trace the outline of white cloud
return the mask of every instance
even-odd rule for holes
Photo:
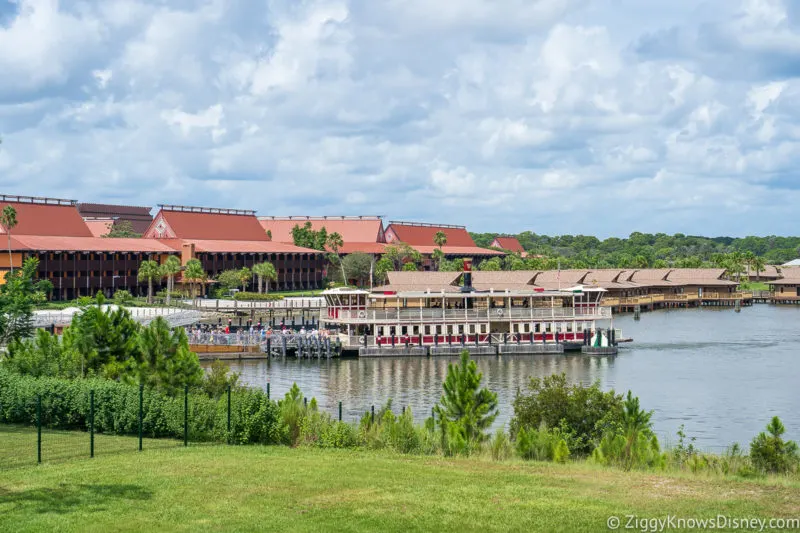
[[[609,2],[581,0],[448,0],[436,3],[419,0],[326,0],[249,2],[214,0],[84,0],[80,2],[20,0],[18,12],[0,28],[0,135],[0,184],[5,192],[153,204],[163,202],[254,208],[266,214],[382,213],[390,217],[467,224],[476,230],[625,234],[633,230],[727,233],[778,233],[796,231],[786,213],[799,200],[795,170],[800,160],[800,85],[795,61],[800,35],[786,0],[707,1],[702,9],[687,1],[624,2],[611,11]]]

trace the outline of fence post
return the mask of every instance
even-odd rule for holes
[[[231,434],[231,388],[228,384],[227,391],[227,443],[230,444],[231,440],[230,436]]]
[[[95,391],[90,389],[90,415],[89,419],[90,439],[90,457],[93,458],[94,456],[94,409]]]
[[[338,403],[338,419],[340,423],[342,420],[342,403],[340,400]]]
[[[372,405],[371,408],[371,417],[370,424],[374,424],[374,405]]]
[[[184,394],[184,446],[187,447],[188,445],[188,395],[189,389],[188,385],[185,385]]]
[[[266,392],[267,398],[269,401],[270,397],[270,384],[269,381],[266,385]]]
[[[138,450],[142,452],[143,446],[142,447],[143,428],[143,395],[144,385],[140,383],[139,394],[139,405],[138,428]]]
[[[42,430],[41,410],[42,412],[41,403],[41,395],[37,395],[37,463],[41,465],[42,459]]]

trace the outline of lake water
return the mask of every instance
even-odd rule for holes
[[[746,446],[774,414],[780,416],[787,428],[787,437],[800,440],[800,308],[757,305],[736,314],[732,309],[703,308],[642,313],[640,322],[627,315],[615,318],[615,327],[622,328],[624,336],[635,339],[614,357],[595,357],[582,355],[477,357],[477,363],[484,376],[484,384],[499,395],[500,415],[495,425],[506,424],[513,414],[512,402],[517,389],[525,387],[530,377],[565,372],[570,381],[588,383],[599,379],[602,388],[624,392],[630,389],[640,397],[643,408],[654,410],[655,429],[661,438],[674,444],[676,431],[682,423],[688,436],[697,438],[696,444],[704,450],[720,452],[734,441]],[[281,397],[296,381],[306,396],[315,396],[321,408],[335,415],[342,400],[345,420],[353,420],[373,405],[377,408],[391,397],[396,412],[409,405],[420,422],[439,398],[448,363],[456,359],[436,358],[378,358],[311,361],[286,360],[231,362],[232,369],[241,373],[244,383],[264,389],[269,381],[272,398]]]

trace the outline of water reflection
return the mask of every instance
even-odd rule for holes
[[[732,442],[746,444],[776,414],[784,420],[790,439],[800,436],[800,397],[796,391],[800,365],[797,355],[800,344],[799,309],[759,305],[736,314],[731,310],[707,309],[666,311],[644,314],[638,323],[624,316],[614,324],[637,341],[614,358],[575,355],[552,355],[481,357],[476,360],[488,386],[498,394],[501,413],[496,425],[506,424],[512,415],[512,402],[517,389],[525,387],[531,377],[564,372],[570,381],[588,383],[598,380],[604,389],[631,390],[641,398],[643,406],[655,410],[654,420],[659,435],[673,441],[675,432],[682,423],[700,446],[717,451]],[[354,420],[373,405],[377,407],[391,397],[396,411],[408,405],[421,421],[439,399],[448,364],[456,358],[396,358],[391,359],[355,359],[312,361],[256,361],[231,364],[247,384],[264,388],[269,381],[273,397],[282,396],[296,381],[306,395],[315,396],[322,408],[334,414],[342,401],[345,419]]]

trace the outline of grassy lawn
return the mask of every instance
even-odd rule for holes
[[[259,447],[199,446],[152,449],[141,452],[118,453],[35,466],[3,469],[0,462],[0,531],[200,531],[559,531],[605,531],[608,516],[633,514],[650,518],[671,514],[683,517],[712,517],[723,514],[745,517],[800,517],[800,486],[795,482],[773,480],[757,482],[676,474],[630,473],[582,464],[561,465],[512,461],[498,463],[484,458],[447,459],[438,457],[404,456],[386,452]],[[9,443],[0,435],[0,446]]]

